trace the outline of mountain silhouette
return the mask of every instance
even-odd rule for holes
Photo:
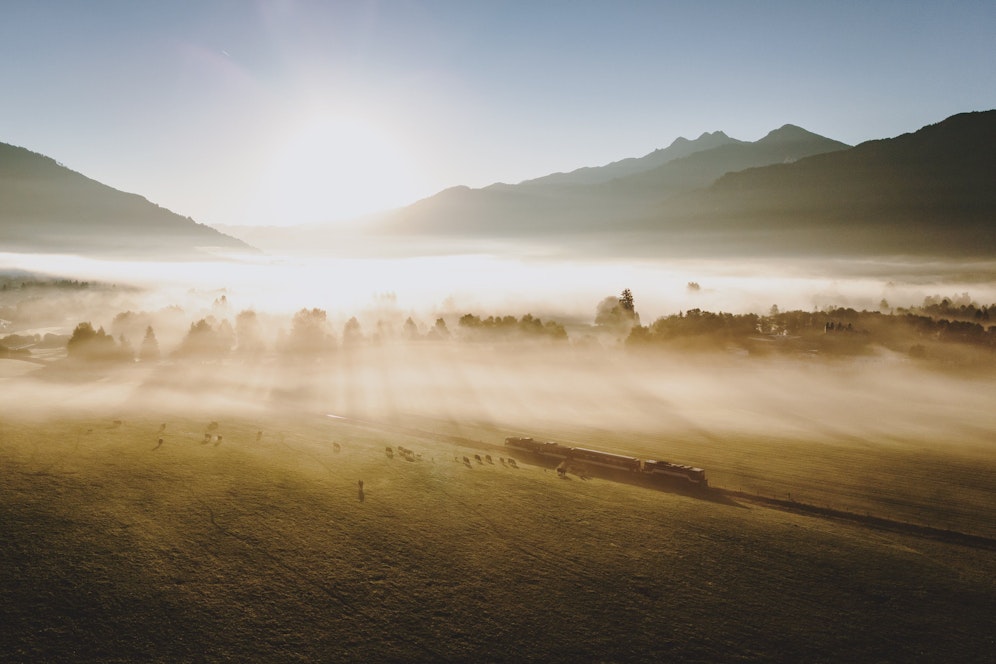
[[[793,125],[785,125],[755,142],[733,142],[693,153],[666,163],[656,168],[615,181],[609,185],[616,195],[657,195],[707,187],[724,174],[743,170],[748,168],[781,163],[790,163],[809,156],[848,149],[849,145],[823,137]]]
[[[23,148],[0,143],[0,243],[6,250],[35,253],[67,253],[102,256],[196,258],[216,249],[231,251],[256,251],[247,244],[152,203],[139,195],[122,192],[72,171],[50,158]]]
[[[384,217],[384,230],[405,234],[493,235],[499,237],[521,236],[534,237],[606,230],[626,221],[648,218],[670,196],[708,186],[725,173],[755,166],[793,161],[815,154],[846,149],[846,145],[787,124],[754,143],[731,139],[721,132],[705,134],[695,141],[677,141],[670,147],[630,162],[625,160],[608,166],[528,181],[516,185],[498,184],[480,189],[453,187]]]
[[[813,252],[979,255],[991,255],[996,249],[996,110],[961,114],[899,137],[865,142],[851,149],[813,156],[793,163],[748,169],[724,175],[706,190],[678,196],[652,214],[623,224],[631,232],[644,232],[671,237],[692,236],[696,242],[737,243],[742,248]]]
[[[913,255],[947,257],[992,257],[996,248],[996,114],[996,110],[959,114],[902,136],[870,141],[852,147],[787,123],[756,142],[739,141],[716,131],[693,140],[679,139],[642,157],[511,184],[495,184],[484,188],[454,187],[400,209],[372,215],[346,233],[331,225],[230,230],[266,248],[317,253],[363,252],[367,255],[497,250],[643,257],[804,255],[821,256]]]
[[[459,239],[482,246],[497,241],[506,246],[545,246],[561,254],[590,253],[648,257],[724,255],[926,255],[956,257],[991,257],[996,250],[996,110],[959,114],[911,133],[850,146],[787,124],[754,142],[737,141],[721,135],[707,135],[720,143],[652,165],[653,152],[643,158],[509,185],[500,184],[478,189],[455,187],[381,217],[375,229],[383,238]],[[624,164],[629,174],[613,177]]]
[[[677,138],[666,148],[656,150],[640,158],[628,158],[598,167],[583,167],[567,173],[556,173],[526,181],[519,184],[532,186],[543,185],[585,185],[598,184],[652,170],[669,162],[695,153],[725,145],[743,143],[731,138],[721,131],[702,133],[697,139],[691,140],[681,137]]]

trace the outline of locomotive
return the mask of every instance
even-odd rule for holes
[[[665,480],[684,480],[691,484],[703,487],[707,487],[707,480],[703,469],[686,465],[656,460],[642,460],[635,457],[578,447],[568,447],[555,442],[545,442],[523,437],[509,437],[504,440],[506,446],[527,452],[546,459],[581,463],[614,471],[622,471],[633,474],[637,477]]]

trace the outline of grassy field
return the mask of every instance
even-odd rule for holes
[[[841,436],[831,443],[795,438],[730,433],[722,436],[707,432],[625,431],[563,425],[556,427],[537,427],[529,432],[534,438],[616,452],[648,459],[657,458],[704,467],[711,486],[766,498],[799,502],[818,507],[893,520],[898,522],[958,532],[996,539],[996,452],[980,446],[929,445],[925,443],[885,437]],[[499,445],[508,431],[491,423],[477,424],[413,418],[417,426],[426,431],[443,432],[470,440]]]
[[[87,417],[0,418],[0,650],[7,661],[772,661],[993,661],[996,650],[996,552],[736,502],[711,501],[596,479],[558,479],[554,472],[521,463],[519,470],[500,463],[463,465],[462,457],[484,452],[469,442],[498,443],[503,433],[494,427],[426,420],[408,423],[426,433],[401,432],[313,415],[234,412],[180,414],[145,410]],[[826,467],[805,496],[854,506],[892,505],[898,515],[930,502],[890,477],[868,490],[858,481],[832,484],[848,460],[868,464],[870,456],[850,451],[842,457],[827,449],[763,478],[744,447],[676,441],[678,459],[706,466],[714,483],[760,482],[757,489],[804,494],[805,474]],[[982,533],[993,492],[986,478],[969,481],[965,524]],[[422,455],[416,462],[387,458],[385,447],[401,445]],[[596,431],[542,431],[600,444]],[[954,480],[972,471],[955,456],[946,467]],[[652,444],[635,435],[621,442],[637,453]],[[875,477],[896,460],[886,457],[865,469]],[[921,463],[906,454],[905,473]]]

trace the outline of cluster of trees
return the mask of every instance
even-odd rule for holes
[[[326,310],[315,308],[300,310],[293,317],[290,332],[286,341],[283,345],[283,349],[286,353],[301,355],[320,355],[336,349],[336,340],[329,327]],[[348,336],[353,343],[360,334],[358,322],[353,317],[344,328],[344,337]]]
[[[626,288],[618,297],[610,296],[603,299],[596,307],[595,323],[597,327],[623,337],[640,326],[640,317],[636,310],[634,297],[630,289]]]
[[[965,293],[953,299],[931,296],[926,298],[921,306],[907,309],[901,308],[897,309],[897,313],[919,315],[937,319],[944,319],[952,321],[973,321],[982,324],[990,322],[990,312],[996,313],[996,305],[978,306]]]
[[[129,360],[134,358],[134,353],[123,337],[119,343],[101,327],[95,330],[90,322],[82,322],[76,326],[67,344],[68,354],[71,359],[79,360],[109,362]]]
[[[216,359],[234,355],[245,357],[257,356],[267,350],[261,324],[255,311],[245,310],[236,315],[234,328],[227,318],[219,320],[212,315],[193,322],[170,356],[179,359]],[[154,328],[148,325],[137,353],[122,332],[116,339],[102,328],[94,329],[90,322],[81,322],[75,329],[67,345],[70,359],[93,361],[152,361],[160,359],[162,355]],[[299,310],[292,319],[290,331],[278,344],[278,350],[288,355],[309,356],[320,355],[336,348],[336,341],[329,328],[326,311],[317,308]],[[146,317],[129,311],[118,314],[112,326],[123,331]],[[344,341],[349,342],[360,338],[359,323],[352,318],[344,330]]]
[[[232,356],[251,358],[270,352],[289,358],[314,358],[367,343],[396,338],[409,341],[427,341],[537,338],[542,339],[567,340],[567,334],[562,325],[526,314],[521,319],[511,316],[481,318],[469,313],[459,320],[459,334],[452,334],[443,318],[437,318],[434,325],[423,331],[410,316],[399,330],[385,323],[379,323],[375,332],[367,337],[357,317],[350,318],[343,327],[340,338],[335,335],[325,310],[317,308],[306,308],[294,313],[288,330],[280,332],[275,341],[267,341],[260,318],[255,311],[245,310],[235,316],[234,327],[227,318],[218,319],[211,315],[193,322],[169,356],[173,358],[208,360]],[[137,351],[127,339],[125,331],[136,332],[136,324],[149,319],[148,315],[128,311],[117,314],[111,328],[119,331],[117,337],[87,322],[77,325],[67,344],[70,359],[96,362],[148,361],[160,359],[159,341],[151,324],[146,326],[143,340]]]
[[[984,326],[978,323],[961,320],[936,319],[926,316],[911,314],[906,314],[904,318],[909,326],[922,337],[935,339],[939,341],[968,343],[987,346],[996,349],[996,325]]]
[[[22,291],[34,288],[51,288],[67,290],[81,290],[90,288],[91,284],[87,281],[72,280],[66,279],[30,279],[26,280],[9,277],[0,276],[0,292],[18,290]]]
[[[643,345],[655,343],[667,343],[682,342],[686,345],[715,345],[732,343],[760,333],[763,328],[762,318],[755,314],[732,314],[723,312],[715,313],[694,308],[688,311],[659,318],[648,326],[634,326],[627,339],[628,345]]]
[[[158,360],[160,356],[159,346],[153,328],[149,326],[137,353],[125,337],[121,336],[116,340],[101,327],[95,329],[90,322],[81,322],[75,328],[66,345],[70,360],[97,362],[130,362],[135,360],[150,361]]]
[[[634,347],[667,344],[685,348],[720,348],[739,347],[755,352],[778,348],[793,351],[815,351],[830,354],[854,354],[866,352],[876,345],[918,356],[926,355],[926,344],[959,343],[996,350],[996,327],[966,320],[952,320],[913,313],[885,314],[879,311],[857,311],[852,308],[838,308],[815,312],[795,311],[782,312],[773,307],[769,315],[716,313],[695,309],[660,318],[649,325],[633,327],[626,344]],[[972,310],[959,308],[959,313],[966,311],[987,312],[989,308],[973,306]]]
[[[8,352],[15,353],[21,350],[25,353],[29,353],[28,348],[45,348],[47,349],[64,347],[69,339],[68,335],[60,335],[49,333],[43,335],[39,334],[10,334],[0,339],[0,345],[8,350]]]
[[[408,317],[403,326],[403,338],[409,341],[418,341],[422,340],[433,341],[446,341],[452,337],[444,318],[437,318],[434,324],[428,331],[423,334],[412,318]]]
[[[546,339],[566,341],[568,337],[566,330],[562,325],[553,321],[544,322],[531,314],[526,314],[520,319],[510,315],[496,317],[491,315],[484,319],[476,315],[467,313],[460,318],[458,324],[470,340],[507,340],[532,338],[537,339]]]
[[[225,318],[219,323],[213,323],[206,319],[201,319],[192,324],[187,334],[173,354],[177,357],[196,357],[207,358],[226,355],[234,345],[235,333],[230,323]]]

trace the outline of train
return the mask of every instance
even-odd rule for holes
[[[509,437],[504,440],[507,447],[524,451],[539,457],[562,462],[576,462],[587,466],[628,473],[632,473],[634,477],[664,480],[681,480],[700,487],[709,486],[703,468],[657,460],[645,460],[635,457],[579,447],[568,447],[555,442],[544,442],[525,437]]]

